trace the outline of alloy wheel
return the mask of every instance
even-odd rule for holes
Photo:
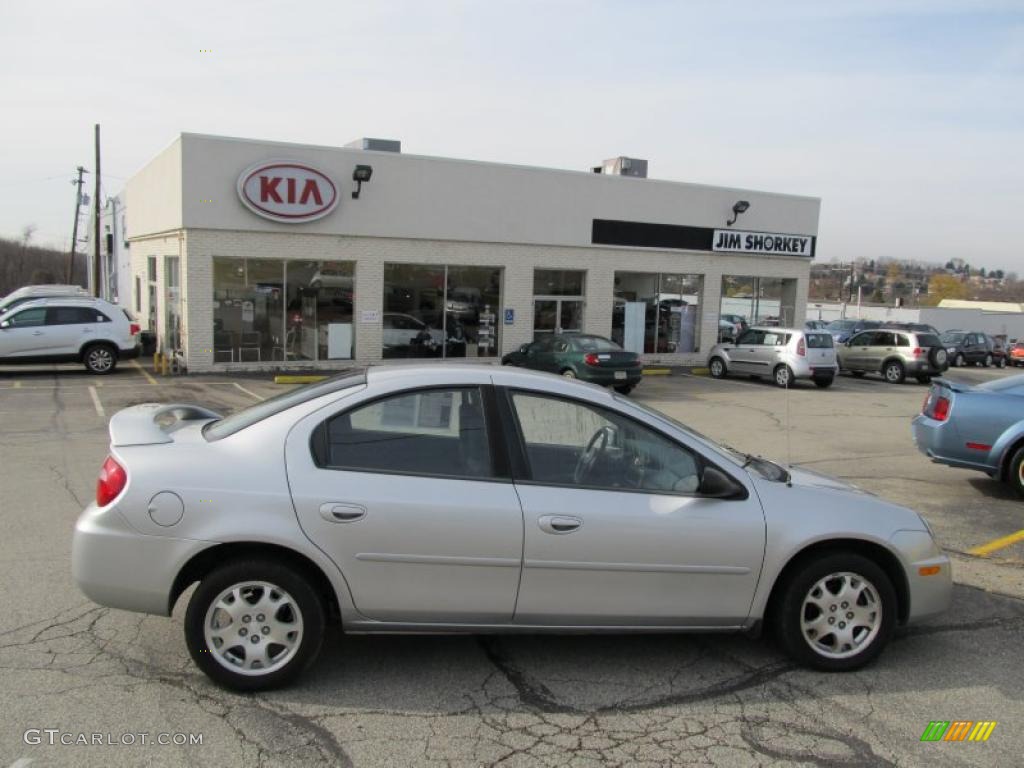
[[[857,573],[845,571],[827,575],[815,583],[804,598],[801,610],[801,630],[805,640],[815,653],[830,659],[844,659],[855,655],[873,642],[882,625],[883,610],[878,591],[872,583]]]
[[[114,361],[114,356],[108,348],[101,346],[97,346],[88,351],[86,360],[89,370],[100,373],[108,371],[112,368]]]
[[[204,619],[203,629],[208,652],[222,666],[238,674],[250,676],[266,675],[283,667],[293,658],[301,644],[303,633],[303,619],[297,603],[286,591],[267,581],[247,581],[230,586],[211,602]]]

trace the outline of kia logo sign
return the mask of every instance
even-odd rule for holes
[[[250,210],[260,216],[277,222],[298,223],[318,219],[330,213],[337,206],[338,196],[336,186],[327,175],[306,165],[286,162],[274,162],[256,165],[244,171],[239,178],[237,188],[240,199]]]

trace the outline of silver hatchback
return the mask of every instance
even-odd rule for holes
[[[769,377],[780,387],[791,387],[798,379],[810,379],[820,388],[830,387],[838,371],[832,334],[824,331],[771,327],[752,327],[744,332],[733,342],[719,343],[711,349],[708,359],[709,372],[713,378],[723,378],[731,374],[743,374],[755,377]]]
[[[77,521],[72,548],[73,577],[86,596],[103,605],[166,616],[194,583],[184,618],[185,641],[196,665],[219,684],[246,691],[283,685],[313,663],[332,619],[346,632],[756,631],[766,622],[792,657],[811,667],[834,671],[858,668],[878,656],[898,625],[946,610],[951,596],[950,563],[919,514],[818,474],[735,452],[625,397],[552,374],[481,365],[418,365],[370,369],[310,385],[225,417],[198,406],[147,404],[120,411],[110,420],[110,453],[101,470],[96,497]]]

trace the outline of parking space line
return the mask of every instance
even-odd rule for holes
[[[88,389],[96,411],[99,417],[106,419],[105,410],[100,400],[95,386],[89,385]]]
[[[968,550],[968,554],[980,556],[985,556],[1002,549],[1006,548],[1024,540],[1024,529],[1017,532],[995,539],[977,547]]]
[[[265,398],[259,395],[244,387],[236,382],[233,382],[234,386],[241,391],[250,396],[254,398],[258,401],[264,400]]]
[[[158,383],[156,379],[145,370],[137,360],[132,360],[133,365],[138,369],[151,385],[157,385]]]
[[[13,384],[13,388],[21,388],[23,382],[19,381],[15,381]]]

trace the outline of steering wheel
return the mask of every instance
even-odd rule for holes
[[[579,458],[573,474],[575,484],[582,484],[594,468],[600,455],[604,452],[613,441],[616,433],[616,427],[609,425],[605,425],[596,430],[590,439],[585,449]]]

